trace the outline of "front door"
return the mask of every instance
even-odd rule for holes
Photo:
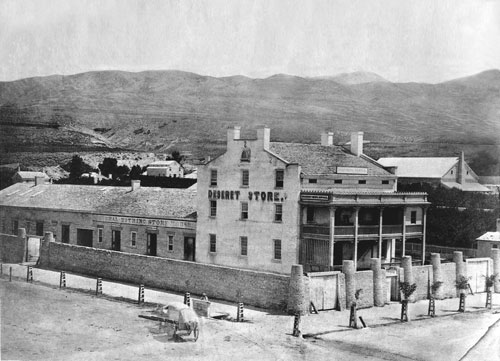
[[[191,261],[195,261],[195,238],[193,237],[185,237],[184,240],[184,260]]]
[[[27,254],[26,261],[29,262],[34,262],[38,261],[39,257],[40,243],[41,242],[40,238],[34,237],[29,237],[28,239]]]
[[[152,256],[156,256],[157,254],[157,234],[153,233],[148,233],[147,236],[147,254]]]
[[[113,230],[112,233],[112,242],[111,249],[116,251],[120,251],[121,247],[121,231],[117,230]]]

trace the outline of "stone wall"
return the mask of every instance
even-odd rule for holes
[[[290,276],[199,263],[133,254],[119,252],[44,241],[42,245],[41,256],[41,267],[85,274],[106,279],[123,281],[168,290],[198,294],[206,293],[208,297],[243,303],[266,308],[285,308],[287,300]]]
[[[5,263],[20,263],[24,261],[26,253],[26,239],[25,235],[21,234],[17,235],[0,234],[0,262]]]

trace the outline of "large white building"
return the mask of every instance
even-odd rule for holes
[[[147,176],[168,177],[180,178],[184,177],[184,169],[181,164],[174,160],[168,160],[164,161],[160,161],[154,162],[148,165],[146,172]]]
[[[363,154],[363,132],[353,133],[350,151],[333,144],[333,133],[321,134],[321,144],[307,144],[270,142],[270,129],[257,129],[257,139],[241,139],[239,126],[228,130],[226,153],[198,168],[197,241],[196,261],[237,267],[283,273],[289,273],[292,264],[302,263],[308,271],[322,271],[335,269],[346,259],[353,259],[359,268],[369,267],[370,258],[379,256],[385,264],[396,261],[405,254],[405,241],[410,240],[424,243],[422,257],[425,253],[425,225],[427,202],[426,193],[396,193],[397,177],[375,161]]]

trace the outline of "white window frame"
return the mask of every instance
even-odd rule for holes
[[[281,262],[282,258],[282,241],[279,239],[273,239],[273,260]],[[277,252],[278,248],[277,247],[279,244],[279,255]],[[280,257],[277,257],[278,256]]]
[[[246,236],[240,236],[240,256],[245,257],[249,256],[248,255],[248,237]]]
[[[217,215],[217,201],[215,200],[210,200],[210,211],[209,216],[212,217],[216,217]]]
[[[249,206],[248,202],[241,202],[240,211],[241,209],[240,215],[240,219],[243,220],[247,220],[249,215]]]
[[[168,235],[168,252],[173,252],[174,250],[174,235]]]
[[[217,169],[210,169],[210,186],[217,186],[218,180],[218,174]]]
[[[281,203],[275,203],[274,221],[279,223],[283,222],[283,204]],[[278,209],[280,210],[278,213]],[[279,220],[278,218],[279,215]]]
[[[249,187],[249,170],[247,169],[242,169],[241,172],[241,186],[244,187]]]
[[[104,231],[103,233],[103,227],[98,227],[97,229],[97,233],[98,243],[102,243],[103,241],[103,237],[104,239],[103,235]]]
[[[216,234],[209,234],[209,252],[212,253],[216,253],[217,251],[217,241]],[[213,246],[213,251],[212,248],[212,244]]]

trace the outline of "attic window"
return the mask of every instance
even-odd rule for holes
[[[342,184],[342,180],[340,179],[335,179],[334,182],[334,184]]]
[[[366,180],[360,180],[359,179],[358,184],[366,184]]]
[[[317,183],[317,179],[308,179],[309,183],[316,184]]]
[[[389,184],[389,180],[382,180],[382,184],[387,184],[385,185]]]

